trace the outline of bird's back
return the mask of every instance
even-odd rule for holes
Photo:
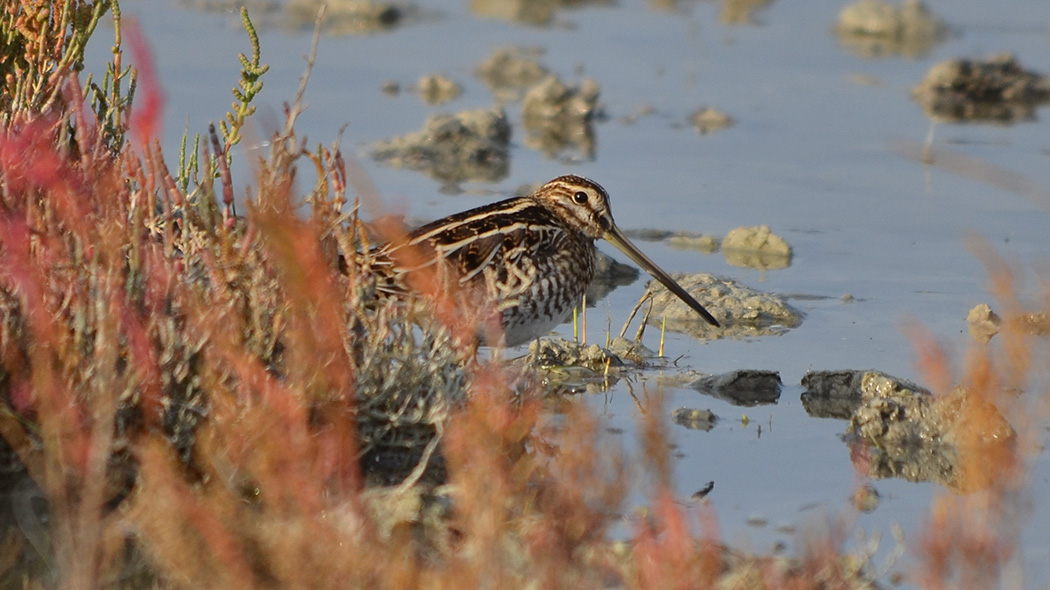
[[[571,230],[548,208],[531,197],[519,197],[476,208],[424,225],[372,253],[370,266],[377,275],[377,289],[380,293],[399,296],[424,289],[413,281],[426,281],[431,286],[449,287],[467,294],[470,303],[489,306],[502,314],[506,344],[513,345],[547,332],[562,321],[579,301],[593,277],[595,250],[593,240]]]

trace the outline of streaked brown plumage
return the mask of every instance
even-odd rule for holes
[[[488,304],[501,313],[504,343],[510,347],[541,335],[563,322],[580,300],[595,275],[595,239],[606,239],[673,292],[709,323],[718,327],[718,320],[627,239],[612,219],[607,192],[598,184],[581,176],[556,177],[529,196],[509,199],[436,220],[373,252],[371,268],[378,276],[378,291],[400,297],[410,291],[408,284],[413,273],[426,273],[467,290],[478,304]]]

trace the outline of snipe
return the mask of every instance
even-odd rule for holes
[[[378,277],[377,289],[382,293],[403,297],[409,291],[413,276],[455,287],[469,294],[471,304],[488,305],[501,314],[504,344],[511,346],[533,339],[563,322],[582,297],[595,274],[596,238],[609,241],[686,303],[711,325],[720,326],[717,320],[666,273],[636,247],[616,225],[611,214],[608,194],[599,184],[582,177],[569,175],[555,178],[530,195],[496,202],[431,222],[372,252],[370,268]]]

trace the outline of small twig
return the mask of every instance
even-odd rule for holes
[[[641,321],[639,328],[635,336],[635,342],[640,342],[644,334],[645,329],[653,309],[654,303],[652,299],[653,298],[649,298],[649,305],[644,316]]]
[[[400,496],[408,492],[408,490],[415,486],[424,474],[429,464],[432,455],[443,437],[443,425],[439,420],[435,425],[436,432],[433,439],[426,446],[419,461],[411,473],[398,486],[394,491],[394,496]]]
[[[286,119],[286,127],[284,133],[284,137],[290,137],[294,135],[294,124],[298,116],[302,111],[302,107],[309,79],[315,64],[323,20],[327,8],[327,4],[322,4],[318,10],[315,22],[315,27],[312,39],[310,52],[306,58],[307,62],[307,66],[302,76],[291,108]]]
[[[638,311],[643,303],[650,295],[648,289],[638,301],[634,307],[631,311],[618,337],[624,337],[629,326]]]
[[[222,200],[224,205],[223,212],[223,216],[224,228],[229,229],[232,225],[234,216],[235,218],[232,177],[230,171],[226,152],[216,133],[214,123],[209,126],[209,133],[212,145],[215,155],[215,160],[218,167],[219,180],[222,186],[223,194]]]

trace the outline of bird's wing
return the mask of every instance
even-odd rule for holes
[[[549,248],[557,248],[565,236],[565,230],[547,209],[527,198],[517,198],[474,209],[427,224],[413,231],[400,241],[383,247],[373,252],[374,268],[389,278],[387,286],[380,282],[379,290],[393,293],[406,291],[404,277],[409,273],[432,272],[444,282],[456,275],[461,286],[484,281],[507,282],[509,274],[522,271],[527,262],[543,255]]]

